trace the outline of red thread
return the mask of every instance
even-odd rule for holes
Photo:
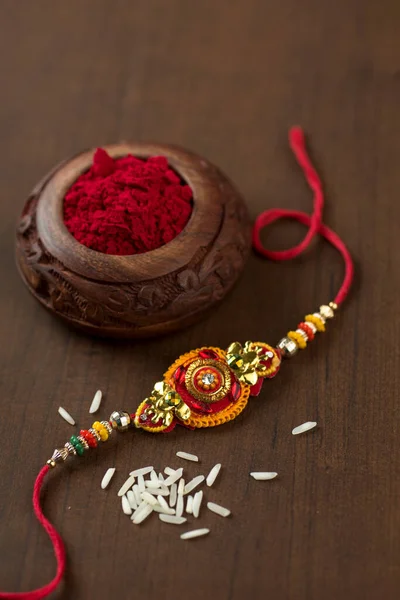
[[[141,160],[130,155],[114,160],[102,149],[97,149],[90,169],[79,177],[66,194],[64,201],[64,222],[71,234],[83,245],[100,252],[117,255],[130,255],[147,252],[160,247],[169,242],[181,232],[188,222],[192,209],[192,190],[169,166],[165,157],[160,156]]]
[[[257,217],[253,230],[253,246],[258,253],[267,258],[277,261],[284,261],[297,257],[308,248],[316,233],[320,234],[340,252],[345,264],[345,275],[341,286],[334,301],[338,306],[342,303],[348,294],[351,286],[354,274],[354,268],[352,258],[346,246],[339,236],[322,222],[322,216],[324,201],[321,181],[306,151],[304,134],[301,128],[293,127],[289,133],[289,140],[291,148],[298,162],[302,169],[309,186],[314,194],[313,211],[311,215],[298,211],[281,209],[274,209],[266,210]],[[283,251],[272,251],[263,247],[260,237],[261,229],[281,218],[293,219],[306,226],[308,230],[303,240],[295,246]]]
[[[3,593],[0,592],[0,600],[40,600],[46,597],[56,589],[62,580],[65,570],[66,560],[64,544],[60,535],[51,523],[47,519],[44,515],[40,503],[40,494],[44,479],[50,468],[46,465],[40,471],[36,479],[33,492],[33,506],[36,517],[47,533],[52,543],[57,563],[57,571],[53,580],[44,586],[35,590],[29,592]]]

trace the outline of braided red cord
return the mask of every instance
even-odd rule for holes
[[[64,575],[66,563],[65,548],[61,536],[54,527],[47,519],[44,515],[40,503],[40,494],[44,479],[50,468],[46,465],[40,471],[36,479],[33,492],[33,506],[35,514],[39,522],[47,533],[52,543],[57,563],[57,571],[54,579],[44,586],[35,590],[28,592],[6,593],[0,593],[0,600],[39,600],[46,597],[57,588]]]
[[[351,256],[346,246],[339,236],[322,222],[322,216],[324,201],[321,181],[311,162],[306,150],[304,134],[301,128],[295,127],[289,131],[289,140],[291,148],[303,172],[308,183],[314,194],[314,204],[311,216],[303,212],[283,209],[274,209],[266,210],[257,217],[253,230],[253,246],[258,253],[267,258],[277,261],[285,261],[296,257],[307,249],[316,233],[320,234],[340,252],[345,264],[345,275],[341,286],[334,301],[338,305],[342,303],[348,294],[351,286],[354,274],[354,268]],[[261,229],[281,218],[287,218],[296,220],[306,226],[308,230],[304,238],[298,245],[283,251],[272,251],[263,247],[260,237]]]

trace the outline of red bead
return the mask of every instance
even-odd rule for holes
[[[313,331],[310,326],[306,323],[303,322],[298,325],[298,329],[299,329],[303,330],[306,334],[309,340],[311,341],[314,339],[314,335]]]
[[[87,442],[90,448],[94,448],[97,447],[97,441],[93,434],[92,434],[87,430],[82,430],[81,429],[80,434]]]

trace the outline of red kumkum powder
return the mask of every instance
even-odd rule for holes
[[[68,191],[64,200],[64,222],[70,233],[82,244],[99,252],[116,255],[131,255],[151,251],[168,243],[181,232],[188,222],[192,209],[192,190],[169,166],[165,157],[159,156],[142,160],[129,155],[116,159],[111,158],[104,149],[98,148],[95,154],[92,167],[85,173],[81,175]]]

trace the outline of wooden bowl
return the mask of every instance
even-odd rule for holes
[[[104,147],[114,159],[129,153],[141,158],[157,155],[164,155],[171,166],[193,190],[193,210],[185,229],[167,245],[146,253],[126,256],[109,255],[92,250],[81,244],[71,235],[64,224],[62,210],[65,193],[77,178],[91,166],[94,150],[84,152],[58,165],[38,183],[27,200],[17,227],[16,252],[17,262],[22,278],[35,297],[48,309],[69,323],[90,333],[123,338],[141,337],[170,332],[192,323],[205,311],[221,300],[231,288],[241,273],[251,246],[251,232],[248,214],[244,201],[229,180],[210,162],[186,150],[170,145],[135,143],[123,143]]]

